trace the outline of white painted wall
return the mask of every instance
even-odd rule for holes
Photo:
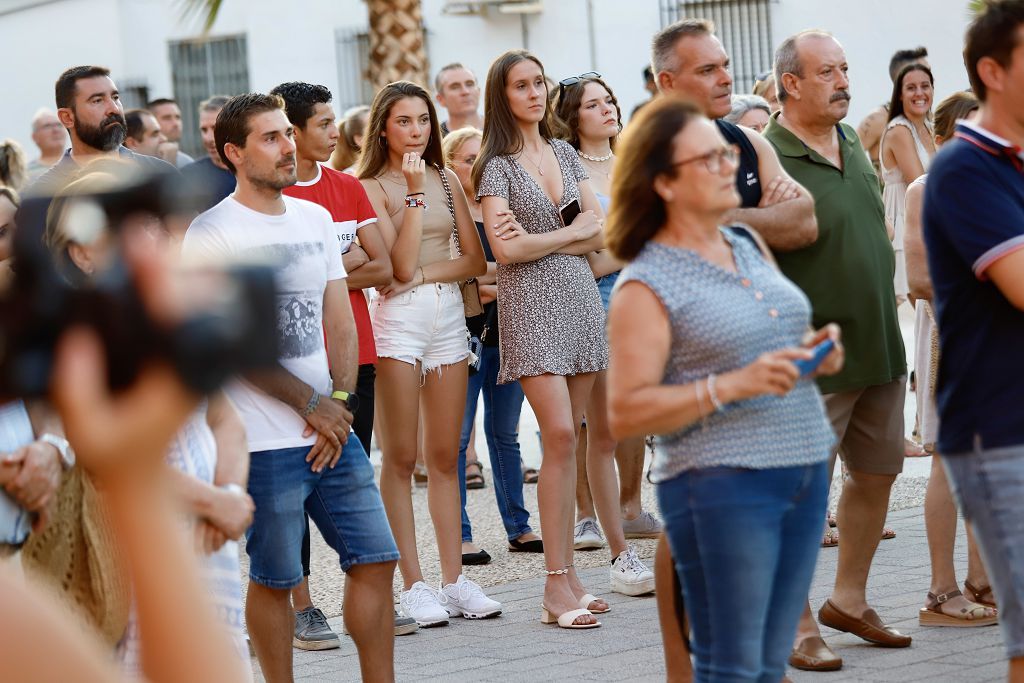
[[[0,137],[15,137],[34,156],[29,127],[30,117],[39,106],[53,106],[53,82],[62,70],[74,64],[99,63],[111,68],[116,79],[147,82],[154,97],[172,94],[167,41],[195,36],[200,26],[194,21],[182,21],[179,4],[173,0],[66,0],[0,15],[0,44],[16,46],[17,68],[5,70],[3,81],[6,98],[0,110]],[[507,49],[527,47],[539,56],[554,81],[592,69],[604,74],[626,112],[645,98],[640,72],[649,58],[650,38],[660,25],[657,0],[592,0],[596,61],[591,62],[586,0],[546,0],[544,13],[523,20],[517,15],[455,16],[442,14],[443,0],[422,0],[432,72],[446,63],[460,60],[476,72],[481,83],[493,58]],[[850,62],[853,98],[849,121],[855,125],[866,112],[889,98],[888,58],[895,49],[923,44],[929,48],[939,98],[968,85],[959,54],[967,21],[966,0],[861,0],[840,3],[817,0],[779,0],[771,5],[775,42],[805,27],[830,27],[844,45]],[[335,30],[342,27],[366,27],[366,5],[360,0],[226,0],[210,35],[248,35],[250,86],[264,91],[283,81],[300,79],[324,84],[337,91],[339,77],[335,49]]]

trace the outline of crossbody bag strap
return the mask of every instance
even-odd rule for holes
[[[461,246],[458,234],[457,225],[456,213],[455,213],[453,196],[450,185],[443,167],[436,164],[434,166],[438,172],[447,198],[447,204],[452,220],[452,236],[458,255],[462,256]]]

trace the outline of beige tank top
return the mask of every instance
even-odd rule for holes
[[[447,197],[436,169],[428,168],[426,175],[424,192],[427,209],[410,209],[414,211],[424,211],[418,266],[423,266],[453,258],[451,242],[452,220],[447,201]],[[397,231],[401,230],[405,210],[405,197],[408,191],[404,176],[396,178],[389,171],[375,178],[385,193],[385,207]]]

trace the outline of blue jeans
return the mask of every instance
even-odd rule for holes
[[[347,571],[354,565],[396,561],[399,556],[374,478],[374,470],[357,437],[351,432],[334,469],[325,468],[321,473],[313,472],[305,458],[311,446],[256,452],[251,454],[248,491],[255,504],[253,521],[246,533],[246,550],[250,558],[250,578],[253,582],[274,589],[289,589],[302,582],[303,572],[300,551],[305,528],[305,511],[315,523],[326,541],[338,554],[342,571]]]
[[[966,520],[972,526],[999,609],[999,623],[1008,659],[1024,657],[1024,445],[985,449],[979,443],[972,452],[943,455],[942,459],[951,487]]]
[[[472,541],[472,529],[466,510],[466,487],[465,474],[466,450],[475,419],[479,393],[483,391],[485,412],[484,429],[493,475],[493,486],[497,504],[508,539],[512,540],[532,531],[529,522],[529,513],[524,506],[522,465],[518,435],[518,426],[524,395],[518,382],[498,385],[499,351],[498,347],[483,347],[480,369],[477,373],[470,375],[459,450],[458,473],[461,499],[462,539],[466,542]]]
[[[720,467],[689,471],[657,485],[657,495],[690,620],[692,650],[695,657],[695,682],[700,683],[776,682],[782,679],[814,571],[829,486],[827,462],[813,465],[757,470]]]

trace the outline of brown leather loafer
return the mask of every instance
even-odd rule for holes
[[[843,660],[832,651],[821,637],[810,637],[804,639],[792,652],[788,661],[789,665],[794,668],[807,671],[836,671],[842,667]]]
[[[911,637],[901,634],[894,629],[885,625],[873,609],[866,610],[860,620],[838,609],[831,600],[827,600],[818,613],[819,623],[837,630],[850,633],[870,642],[884,647],[901,648],[910,646],[912,641]]]

